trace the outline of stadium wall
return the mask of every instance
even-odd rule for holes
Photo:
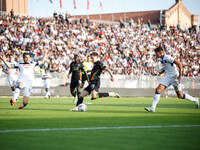
[[[120,21],[118,20],[123,19],[124,21],[124,16],[126,13],[126,21],[129,21],[131,17],[136,23],[138,18],[143,18],[145,25],[148,21],[148,19],[150,19],[152,24],[159,24],[160,22],[160,10],[156,10],[154,11],[147,11],[133,12],[115,13],[101,14],[101,16],[100,18],[100,14],[90,15],[81,15],[73,16],[71,17],[80,18],[87,19],[88,16],[91,20],[111,21]]]
[[[155,89],[151,88],[150,89],[138,88],[102,88],[101,87],[100,92],[104,92],[113,91],[119,94],[120,96],[125,97],[153,97],[154,93],[155,93]],[[52,87],[50,88],[51,96],[70,97],[71,95],[69,87]],[[33,87],[31,94],[33,96],[44,96],[45,94],[45,89],[41,87]],[[12,96],[12,94],[10,88],[6,86],[0,86],[0,96]],[[200,90],[198,89],[185,89],[184,88],[183,93],[188,93],[191,95],[195,97],[200,97]],[[166,96],[172,97],[176,97],[176,94],[174,90],[172,89],[168,89],[163,92],[162,92],[161,96],[165,97]],[[21,93],[20,95],[22,95],[22,90]]]

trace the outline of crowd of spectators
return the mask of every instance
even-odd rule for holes
[[[97,51],[100,55],[101,61],[110,68],[114,75],[157,75],[160,66],[156,58],[153,50],[158,46],[162,46],[167,54],[171,55],[181,62],[183,66],[183,76],[191,77],[196,76],[200,76],[200,32],[197,30],[189,30],[166,26],[165,25],[159,26],[152,26],[149,20],[146,26],[135,23],[133,18],[130,23],[124,23],[120,19],[120,24],[116,23],[111,24],[101,23],[95,23],[90,21],[89,18],[85,20],[81,18],[79,19],[69,18],[69,15],[64,16],[54,13],[53,18],[43,18],[21,17],[11,14],[4,15],[0,16],[0,51],[6,52],[4,54],[12,53],[14,54],[16,61],[21,61],[21,54],[26,51],[30,52],[33,60],[37,60],[41,59],[44,53],[44,50],[49,50],[48,58],[45,64],[40,68],[49,68],[51,72],[58,72],[58,73],[69,70],[69,66],[73,58],[74,54],[78,54],[83,59],[92,51]]]

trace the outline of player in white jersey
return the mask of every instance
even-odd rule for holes
[[[50,90],[49,92],[50,84],[50,80],[52,77],[51,78],[51,74],[48,73],[48,69],[45,69],[45,73],[46,74],[42,75],[42,79],[44,80],[44,87],[46,92],[45,97],[46,98],[50,98]]]
[[[47,52],[46,50],[44,56],[41,61],[36,62],[32,62],[29,53],[24,53],[23,56],[23,63],[17,63],[14,65],[10,65],[6,60],[4,55],[2,53],[0,57],[6,66],[11,69],[12,68],[19,68],[19,75],[17,83],[17,88],[16,86],[15,92],[13,96],[13,99],[10,100],[11,105],[13,106],[17,99],[19,95],[21,89],[23,89],[23,102],[21,106],[17,109],[22,109],[24,107],[28,104],[28,102],[31,92],[32,88],[32,84],[34,77],[34,67],[37,65],[39,65],[45,62],[44,61],[46,58]]]
[[[156,89],[154,99],[151,107],[145,107],[144,109],[147,111],[151,112],[155,112],[156,106],[160,99],[160,95],[162,91],[171,85],[173,86],[177,94],[177,97],[181,99],[185,99],[191,101],[195,103],[196,109],[198,109],[199,105],[199,99],[193,97],[188,94],[183,94],[182,91],[182,87],[180,83],[181,83],[182,77],[181,78],[182,72],[182,67],[181,63],[174,58],[169,55],[164,54],[163,49],[160,47],[159,47],[154,50],[157,58],[160,58],[160,60],[163,66],[162,71],[161,69],[160,74],[164,73],[165,71],[166,75],[160,83],[158,87]],[[180,69],[178,70],[177,71],[177,66]]]
[[[15,69],[10,69],[5,66],[7,65],[3,65],[3,72],[8,75],[7,76],[8,83],[12,91],[13,96],[15,91],[15,90],[18,77],[19,71],[19,69],[13,68]],[[15,60],[14,59],[12,54],[8,54],[7,56],[8,62],[10,65],[14,65],[17,63],[13,61]]]

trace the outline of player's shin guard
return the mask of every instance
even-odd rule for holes
[[[160,99],[160,93],[155,93],[154,99],[152,103],[152,107],[155,109]]]
[[[196,99],[188,94],[183,94],[183,99],[184,99],[194,102],[196,101]]]
[[[17,89],[16,87],[13,97],[13,100],[16,101],[17,100],[20,93],[21,88],[18,86],[17,85]]]
[[[83,103],[83,97],[79,97],[76,105],[77,107],[78,105]]]

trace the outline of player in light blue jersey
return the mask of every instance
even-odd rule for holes
[[[181,83],[182,77],[181,78],[182,72],[182,66],[180,62],[174,58],[169,55],[164,54],[163,49],[160,47],[159,47],[154,50],[156,54],[156,57],[160,59],[161,62],[163,67],[159,74],[166,73],[166,75],[160,83],[158,87],[156,89],[154,99],[151,107],[145,107],[144,109],[147,111],[151,112],[155,112],[156,107],[160,99],[160,96],[161,92],[171,85],[173,86],[176,92],[178,98],[183,99],[185,99],[194,102],[197,110],[199,107],[199,98],[195,98],[191,96],[188,94],[183,94],[182,91],[182,87],[180,83]],[[178,66],[178,70],[177,68]]]

